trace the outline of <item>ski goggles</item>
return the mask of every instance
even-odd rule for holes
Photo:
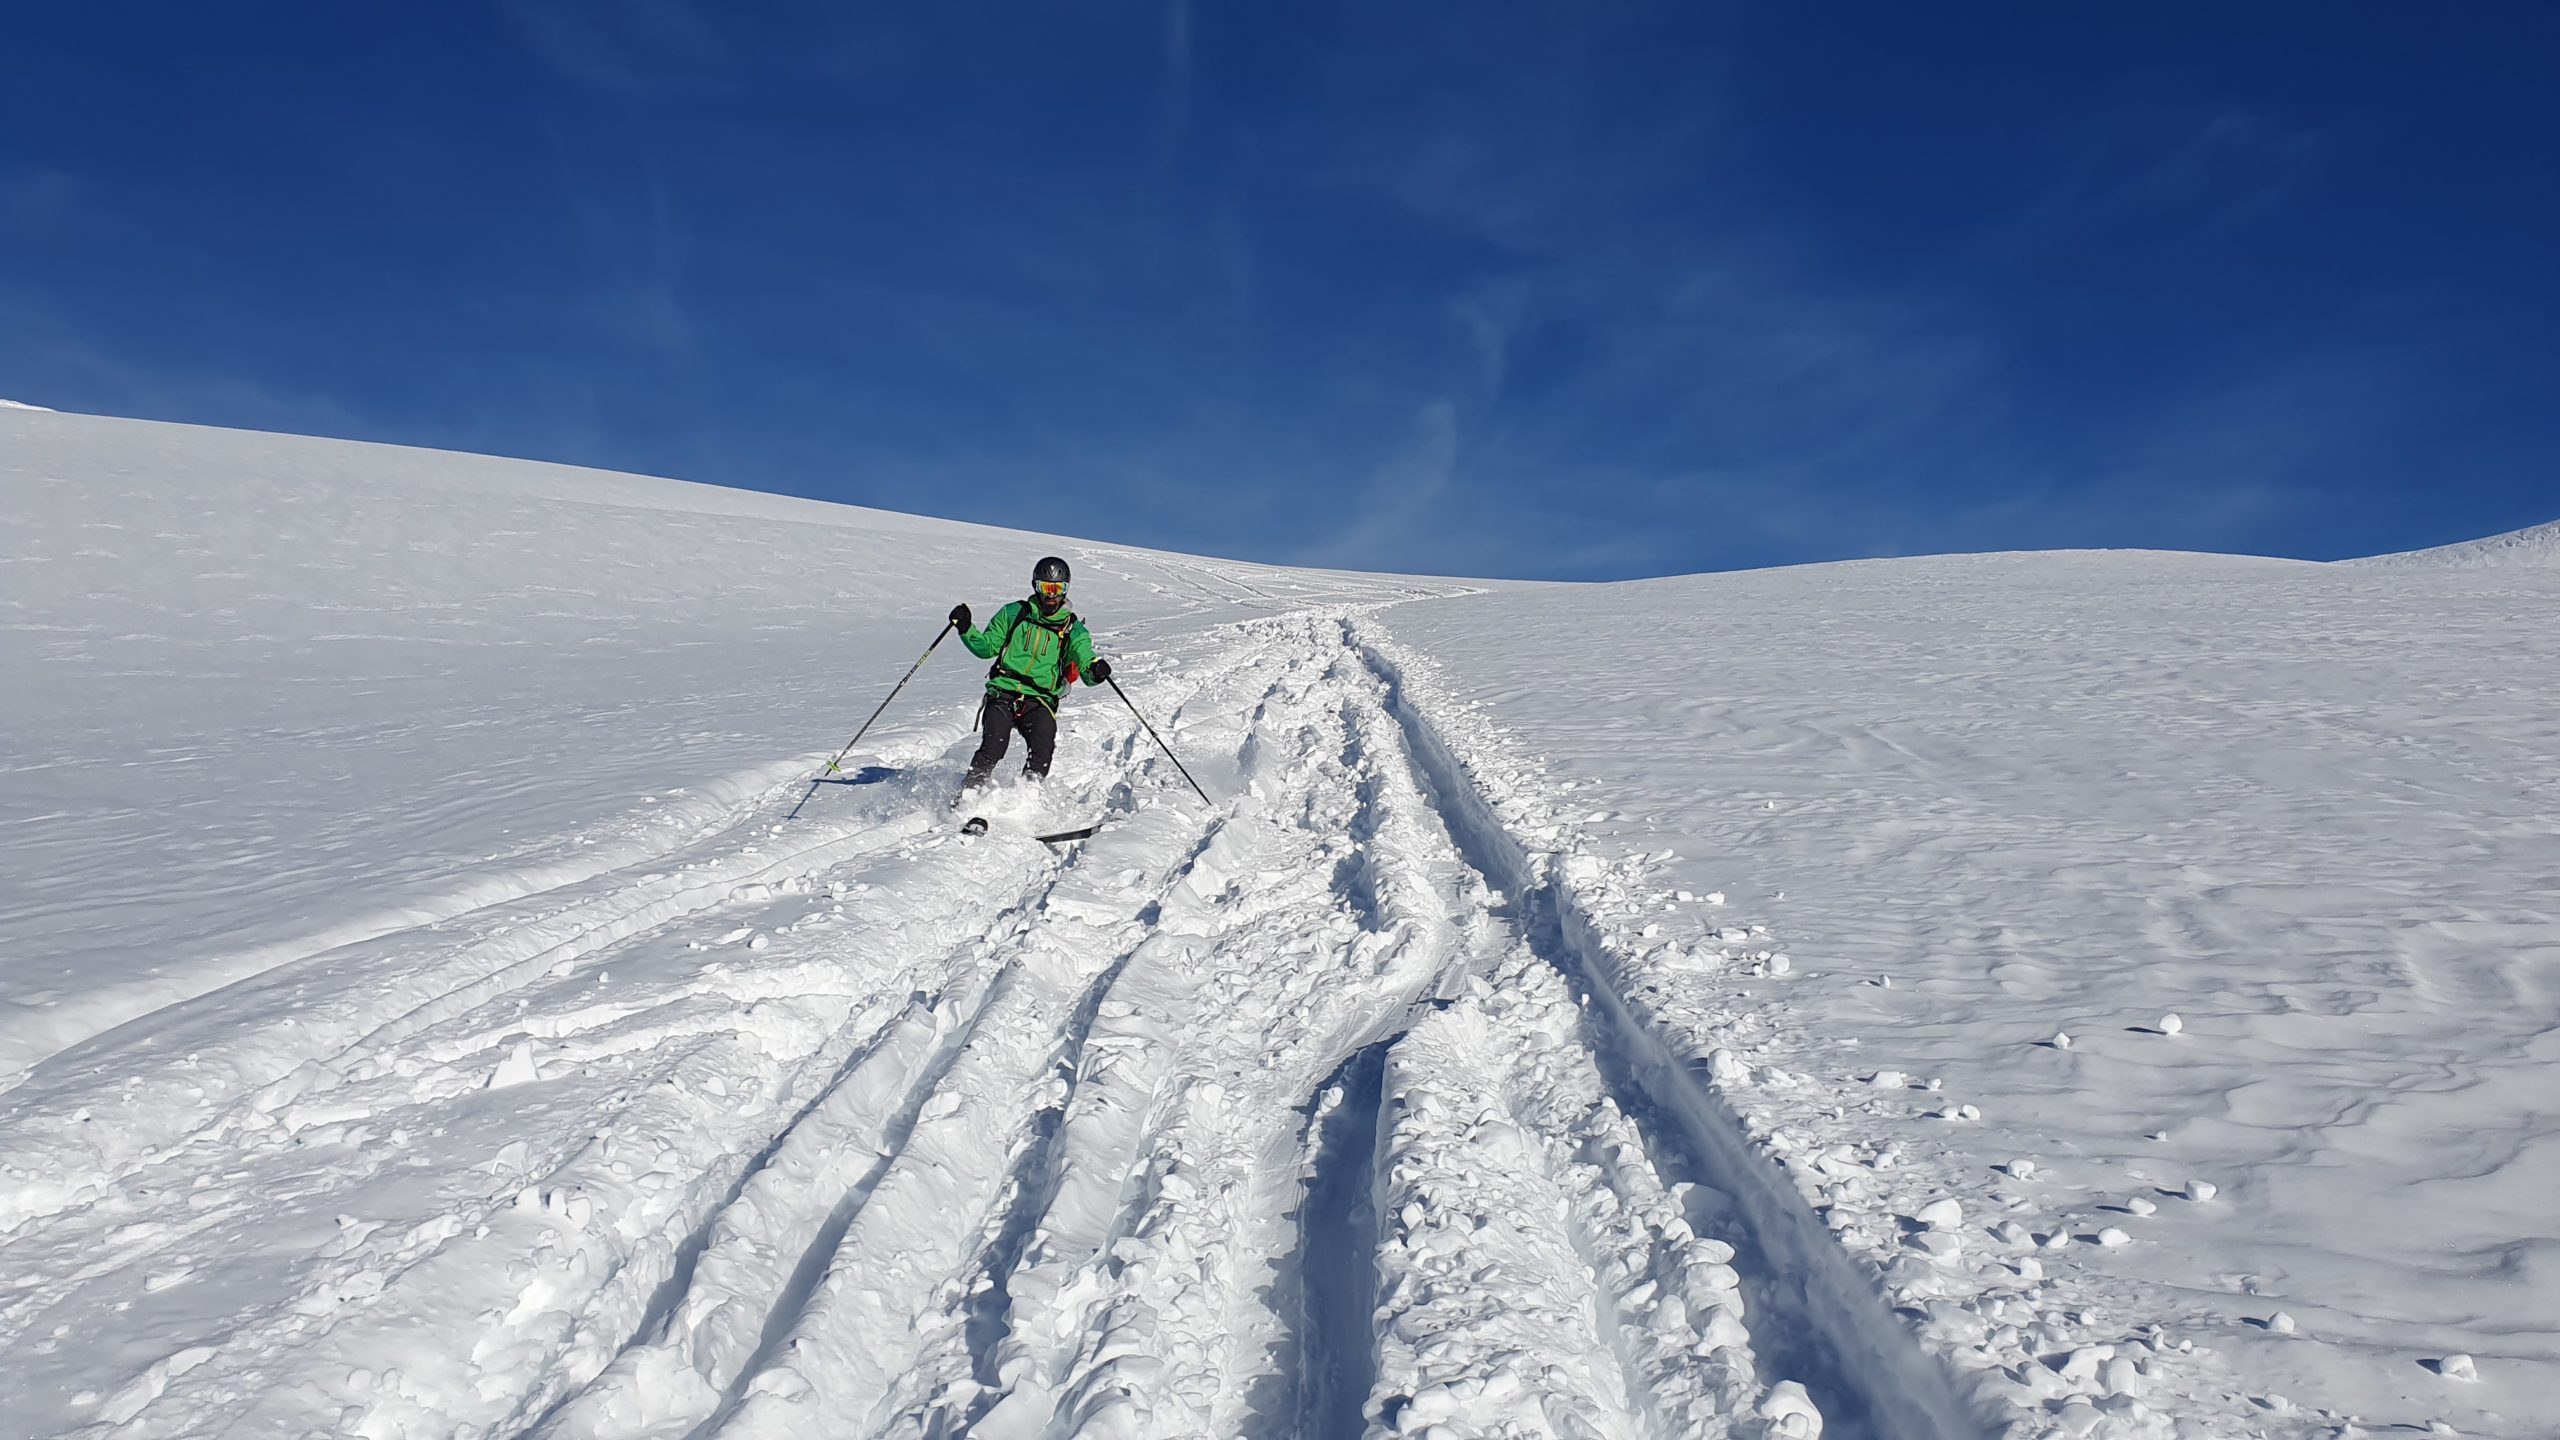
[[[1063,598],[1067,590],[1067,582],[1035,581],[1034,590],[1036,594],[1051,598]]]

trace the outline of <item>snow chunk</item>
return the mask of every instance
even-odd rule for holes
[[[1823,1419],[1801,1383],[1790,1380],[1774,1384],[1758,1408],[1758,1414],[1769,1422],[1766,1433],[1773,1437],[1785,1437],[1789,1440],[1812,1440],[1822,1434]]]
[[[487,1080],[485,1088],[498,1089],[538,1081],[541,1077],[535,1061],[532,1042],[528,1040],[520,1040],[513,1048],[508,1057],[498,1065]]]

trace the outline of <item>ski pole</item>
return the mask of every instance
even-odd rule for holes
[[[1106,678],[1106,682],[1131,710],[1133,714],[1165,753],[1178,770],[1205,802],[1215,804],[1183,765],[1176,754],[1118,685],[1115,678]]]
[[[947,619],[925,651],[846,744],[811,783],[809,789],[786,819],[794,819],[808,798],[815,793],[816,786],[838,770],[842,761],[905,686],[919,670],[939,643],[954,627],[954,622]]]

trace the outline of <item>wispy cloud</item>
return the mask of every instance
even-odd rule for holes
[[[1444,400],[1433,400],[1418,408],[1393,452],[1371,469],[1361,487],[1341,506],[1346,520],[1305,551],[1302,563],[1339,568],[1405,570],[1430,569],[1443,548],[1420,543],[1424,535],[1436,527],[1445,530],[1458,457],[1459,436],[1456,406]]]
[[[287,384],[237,368],[209,368],[122,352],[83,318],[69,315],[45,297],[5,281],[0,281],[0,375],[11,398],[64,410],[277,431],[371,439],[387,438],[378,420],[317,389]]]
[[[1335,57],[1326,75],[1326,113],[1360,120],[1301,138],[1304,182],[1392,207],[1409,233],[1401,252],[1429,257],[1437,307],[1399,314],[1402,354],[1369,353],[1356,403],[1380,388],[1448,433],[1448,471],[1432,492],[1469,498],[1434,515],[1374,499],[1313,553],[1332,561],[1427,554],[1429,568],[1465,565],[1570,574],[1594,554],[1644,569],[1705,568],[1838,545],[1861,521],[1842,491],[1889,497],[1914,451],[1952,432],[1992,429],[2006,402],[1999,340],[1953,304],[1872,289],[1821,271],[1784,214],[1714,201],[1748,172],[1749,128],[1713,82],[1723,58],[1687,36],[1679,82],[1630,93],[1616,81],[1653,43],[1642,22],[1576,13],[1429,30],[1428,41]],[[1380,475],[1413,476],[1413,441],[1399,436]],[[1424,490],[1406,477],[1387,494]]]
[[[689,85],[722,70],[736,58],[726,30],[688,0],[507,0],[502,10],[522,43],[536,57],[566,79],[601,90],[636,93]]]
[[[602,331],[661,359],[681,357],[693,352],[695,331],[687,296],[687,272],[691,248],[691,232],[676,209],[663,175],[652,171],[633,194],[613,194],[589,181],[572,181],[593,275],[583,308]]]
[[[159,246],[166,245],[143,226],[119,212],[103,187],[81,175],[48,166],[0,167],[0,233],[18,238],[82,244],[147,242]]]
[[[114,233],[116,193],[54,170],[0,167],[0,232],[57,254],[94,235],[120,275],[156,283],[148,326],[178,339],[147,374],[108,360],[130,293],[92,302],[80,349],[42,350],[44,288],[0,266],[0,362],[42,361],[99,395],[184,394],[188,347],[233,325],[272,336],[277,375],[322,353],[362,358],[310,383],[414,424],[405,437],[656,468],[1227,553],[1478,573],[1627,574],[1998,543],[2261,544],[2411,406],[2394,388],[2427,365],[2373,359],[2408,329],[2337,319],[2321,370],[2299,292],[2252,331],[2222,308],[2258,264],[2283,264],[2349,146],[2273,101],[2121,104],[2024,81],[1998,103],[1915,118],[1910,150],[2043,106],[1976,170],[1879,178],[1873,120],[1913,84],[1802,94],[1811,63],[1744,65],[1776,19],[1757,8],[1742,40],[1720,6],[1368,8],[1286,15],[1176,0],[1063,12],[885,11],[800,2],[741,13],[703,0],[500,0],[519,49],[496,68],[541,70],[532,154],[514,118],[469,136],[497,166],[486,189],[427,168],[382,184],[380,139],[420,133],[405,110],[344,141],[365,186],[477,225],[320,234],[338,209],[244,171],[225,182],[325,222],[222,248],[186,222]],[[255,324],[207,297],[273,313],[315,263],[359,276],[419,275],[452,291]],[[2529,407],[2539,378],[2528,365],[2444,408]],[[312,407],[282,386],[232,398],[251,424]],[[2529,349],[2538,309],[2514,310],[2507,351]],[[482,260],[469,240],[522,236]],[[481,193],[506,216],[451,203]]]
[[[731,8],[698,0],[501,0],[501,12],[526,53],[557,75],[599,95],[624,99],[661,95],[736,95],[786,79],[837,85],[875,85],[896,77],[911,83],[932,58],[923,37],[929,16],[896,8],[813,3]]]
[[[1995,229],[1998,241],[2022,250],[2072,244],[2087,230],[2138,223],[2190,235],[2227,231],[2274,215],[2318,173],[2326,149],[2318,132],[2255,107],[2149,103],[2107,106],[2059,137],[2054,171],[2036,202]]]
[[[1160,179],[1169,175],[1180,158],[1188,128],[1194,81],[1193,21],[1190,0],[1168,0],[1164,7],[1162,62],[1162,94],[1158,132],[1158,163]]]
[[[2320,523],[2336,474],[2354,464],[2399,423],[2403,406],[2392,365],[2378,355],[2345,348],[2274,355],[2241,372],[2204,375],[2149,412],[2137,409],[2114,426],[2115,454],[2093,455],[2070,481],[2041,498],[2070,537],[2043,543],[2146,545],[2293,553]]]

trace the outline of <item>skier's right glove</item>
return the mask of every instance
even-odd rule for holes
[[[955,628],[964,633],[971,629],[971,613],[967,604],[963,603],[954,606],[949,615],[949,622]]]

